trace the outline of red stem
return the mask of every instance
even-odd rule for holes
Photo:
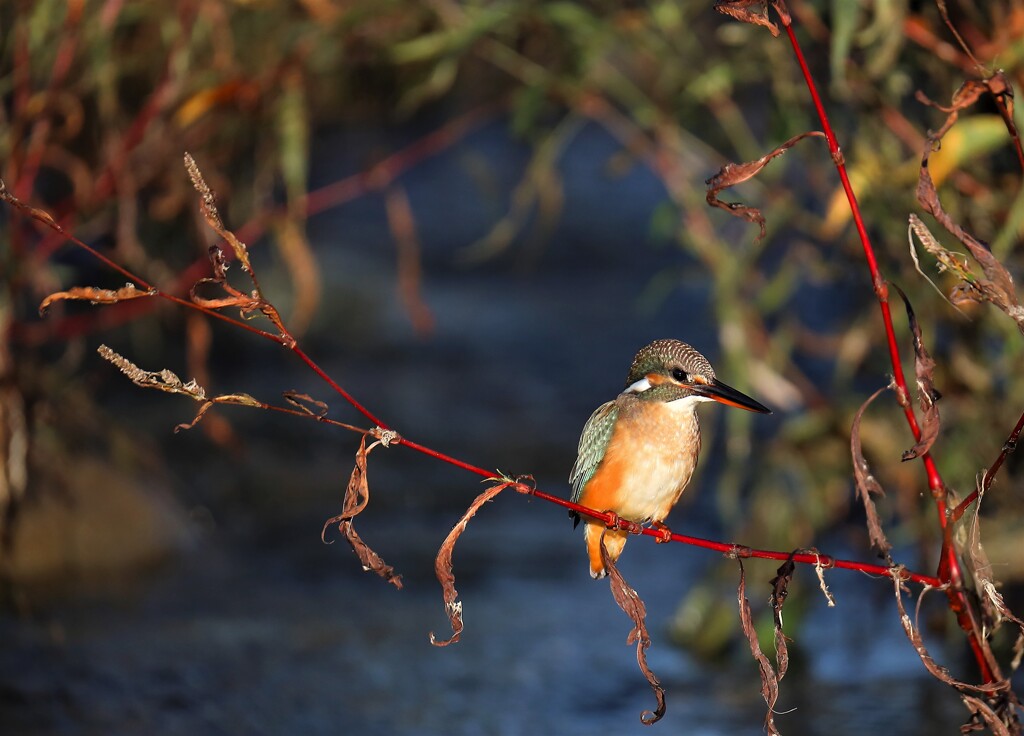
[[[879,270],[877,259],[866,230],[856,197],[848,177],[843,156],[809,68],[791,24],[784,21],[784,26],[819,118],[852,213],[853,220],[860,239],[882,315],[898,399],[915,440],[920,440],[921,431],[915,416],[902,367],[889,304],[887,285]],[[962,590],[959,564],[950,536],[951,525],[947,523],[946,487],[930,454],[925,452],[922,459],[944,536],[937,576],[945,583],[950,584],[947,590],[950,606],[967,636],[984,681],[989,684],[998,680],[977,636],[979,629],[968,601]]]

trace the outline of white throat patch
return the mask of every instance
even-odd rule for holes
[[[651,388],[651,382],[645,377],[630,385],[625,389],[625,393],[642,393]]]
[[[693,411],[698,403],[713,401],[714,400],[704,396],[694,394],[682,398],[667,402],[666,406],[673,411]]]

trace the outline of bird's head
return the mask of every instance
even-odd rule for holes
[[[642,400],[665,402],[682,401],[686,404],[703,401],[712,401],[758,413],[770,414],[770,410],[755,400],[719,381],[711,364],[702,354],[688,344],[672,339],[662,339],[654,342],[641,349],[635,357],[628,376],[626,392],[635,394]]]

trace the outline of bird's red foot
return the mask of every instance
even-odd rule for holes
[[[642,526],[638,523],[621,517],[613,511],[605,511],[609,518],[605,525],[608,530],[618,530],[625,531],[631,534],[638,534],[642,533]]]
[[[667,543],[671,541],[672,535],[671,529],[663,523],[659,521],[652,521],[650,525],[658,534],[655,538],[656,543]]]

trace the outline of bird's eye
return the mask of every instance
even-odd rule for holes
[[[688,380],[688,376],[684,370],[680,368],[673,368],[671,374],[673,379],[678,382],[685,382]]]

